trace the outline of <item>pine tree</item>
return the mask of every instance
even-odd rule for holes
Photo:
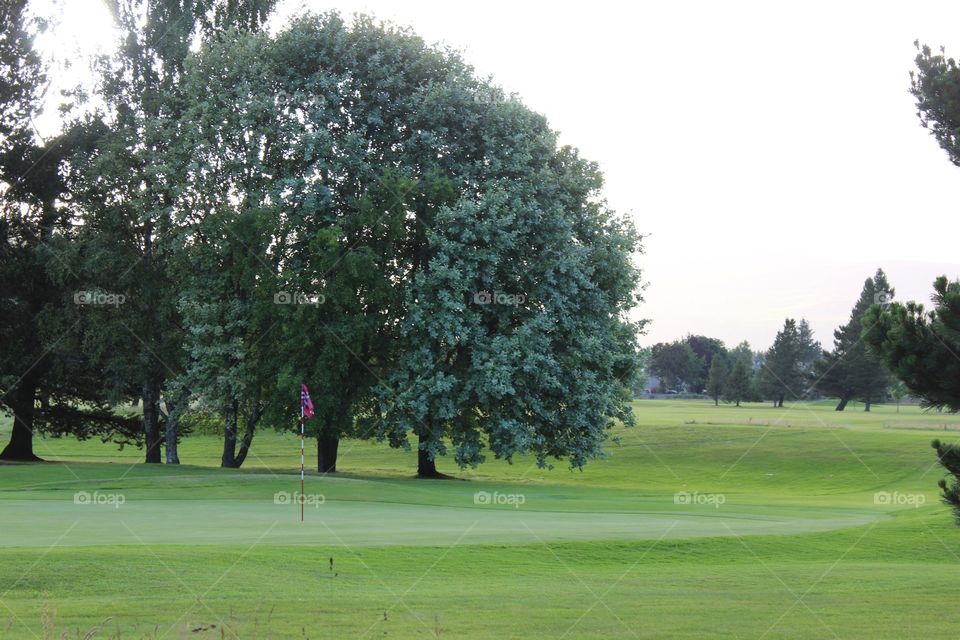
[[[822,348],[820,342],[815,340],[813,332],[807,320],[802,317],[797,326],[797,330],[799,346],[799,364],[801,379],[801,385],[803,389],[802,397],[807,398],[812,391],[813,384],[815,381],[814,372],[817,361],[822,357]]]
[[[868,310],[863,319],[863,338],[912,395],[920,397],[924,406],[960,413],[960,348],[960,281],[949,282],[946,277],[939,277],[934,284],[933,310],[927,312],[923,305],[911,301],[905,304],[875,305]],[[939,481],[944,502],[952,506],[957,523],[960,526],[960,446],[934,440],[932,445],[936,450],[939,463],[953,478]]]
[[[905,304],[894,303],[888,306],[876,305],[869,309],[863,319],[863,338],[895,377],[903,382],[910,394],[920,397],[924,406],[960,413],[960,347],[960,281],[949,282],[943,275],[934,282],[933,309],[928,312],[921,303],[909,302]]]
[[[771,348],[766,354],[764,365],[761,374],[761,387],[764,394],[773,400],[775,406],[782,407],[785,398],[800,399],[805,393],[804,377],[801,364],[803,350],[796,321],[788,317],[785,321],[783,329],[779,331]]]
[[[739,358],[734,363],[727,378],[727,382],[724,388],[724,397],[727,402],[734,402],[738,408],[741,402],[746,399],[750,391],[751,381],[751,371],[743,359]]]
[[[922,305],[912,302],[873,305],[864,315],[862,324],[863,338],[910,394],[920,397],[924,406],[960,412],[960,313],[960,281],[950,282],[944,275],[934,282],[933,310],[927,312]],[[955,60],[944,55],[934,55],[928,47],[914,43],[920,51],[916,58],[918,74],[911,73],[911,91],[917,100],[917,112],[923,126],[929,129],[954,164],[960,166],[960,67]],[[933,440],[939,464],[953,477],[939,480],[943,502],[952,506],[956,523],[960,526],[960,446]],[[899,388],[893,393],[898,399],[905,389]]]
[[[707,394],[715,400],[715,406],[719,404],[719,400],[723,393],[728,374],[725,358],[721,356],[715,356],[710,367],[706,385]]]
[[[37,461],[33,448],[35,433],[66,434],[132,443],[138,439],[132,422],[113,412],[99,388],[103,373],[94,368],[73,331],[78,311],[76,273],[57,255],[75,247],[77,220],[66,204],[69,199],[62,169],[65,160],[86,148],[90,133],[79,125],[56,137],[43,141],[36,138],[31,120],[39,114],[45,70],[32,45],[34,36],[42,26],[42,22],[28,17],[26,0],[0,1],[0,143],[0,345],[0,409],[13,417],[11,438],[0,454],[0,460]]]
[[[887,304],[895,294],[882,269],[878,269],[874,277],[865,281],[859,298],[852,310],[849,321],[834,332],[834,349],[830,352],[825,352],[822,359],[818,361],[814,369],[817,389],[825,395],[838,398],[837,411],[843,411],[850,400],[860,399],[864,401],[866,411],[870,410],[871,401],[883,397],[889,385],[890,377],[883,365],[861,338],[863,330],[863,318],[869,308],[876,303]]]

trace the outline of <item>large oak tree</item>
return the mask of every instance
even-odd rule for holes
[[[502,458],[531,451],[540,459],[568,456],[576,466],[598,453],[605,429],[617,418],[628,420],[628,389],[636,363],[636,324],[624,318],[636,300],[639,275],[630,258],[640,247],[640,237],[598,199],[602,181],[597,167],[558,145],[545,119],[477,78],[455,53],[428,46],[411,32],[360,18],[349,24],[336,14],[304,17],[276,36],[236,34],[208,43],[188,66],[189,106],[178,129],[180,156],[174,156],[185,186],[175,207],[182,220],[188,252],[203,252],[216,264],[228,249],[229,237],[212,244],[204,226],[210,218],[236,219],[269,210],[255,221],[260,238],[246,268],[258,272],[239,288],[228,288],[230,266],[215,274],[197,267],[186,282],[217,283],[209,290],[197,286],[203,306],[240,315],[184,315],[191,345],[220,325],[225,339],[252,326],[254,316],[244,310],[247,301],[283,295],[282,304],[263,307],[262,330],[275,326],[254,371],[258,376],[280,362],[273,395],[286,400],[267,410],[271,424],[295,424],[296,383],[309,381],[317,401],[318,468],[334,471],[336,443],[342,434],[383,438],[403,448],[416,436],[421,476],[436,476],[435,459],[452,441],[458,464],[478,464],[486,447]],[[207,398],[235,397],[246,375],[240,361],[202,356],[192,366],[191,390]],[[232,388],[213,386],[210,381],[236,379]],[[252,357],[244,348],[230,355]]]

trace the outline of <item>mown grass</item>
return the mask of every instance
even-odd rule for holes
[[[275,505],[275,494],[297,489],[298,441],[286,434],[258,433],[253,456],[241,471],[218,470],[219,443],[215,437],[191,437],[181,444],[181,468],[142,466],[137,450],[118,451],[103,443],[45,439],[36,449],[50,464],[0,466],[0,638],[80,636],[110,617],[95,637],[136,638],[373,638],[706,638],[955,638],[955,581],[960,560],[960,532],[937,497],[932,437],[950,438],[960,419],[907,407],[836,413],[829,404],[730,407],[692,401],[639,401],[637,428],[617,431],[605,458],[580,471],[539,469],[528,460],[496,461],[462,472],[440,463],[462,481],[419,481],[412,478],[416,455],[365,442],[345,442],[336,478],[309,477],[307,490],[325,497],[301,525],[296,505]],[[472,498],[477,491],[524,496],[523,505],[477,505]],[[124,496],[123,505],[75,505],[76,492]],[[724,496],[723,504],[674,504],[676,492]]]

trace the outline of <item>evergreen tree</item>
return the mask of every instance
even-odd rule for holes
[[[761,384],[764,395],[773,400],[775,406],[782,407],[785,397],[800,399],[805,394],[804,377],[801,362],[803,351],[796,321],[789,318],[785,320],[784,327],[778,332],[773,345],[766,354],[764,365],[761,371]]]
[[[710,367],[706,387],[707,393],[715,402],[715,406],[719,404],[719,400],[723,393],[727,380],[728,374],[725,357],[714,357]]]
[[[817,362],[822,355],[822,348],[820,342],[816,340],[807,320],[802,317],[797,326],[797,332],[800,352],[799,359],[799,366],[803,391],[802,398],[808,398],[813,391],[815,380],[814,372]]]
[[[863,330],[863,318],[869,308],[877,303],[887,304],[895,294],[882,269],[878,269],[875,276],[865,281],[859,299],[852,309],[849,321],[834,332],[834,349],[830,352],[824,352],[823,358],[816,363],[814,370],[817,391],[825,395],[838,398],[837,411],[843,411],[850,400],[861,399],[865,404],[865,410],[869,412],[871,402],[884,396],[889,385],[890,377],[882,363],[861,338]]]
[[[800,367],[804,372],[812,374],[815,363],[821,357],[822,349],[820,342],[816,340],[807,320],[801,317],[798,327],[798,338],[800,345]]]
[[[935,450],[939,464],[953,477],[949,479],[944,478],[938,481],[941,492],[943,502],[951,507],[954,515],[955,523],[960,527],[960,445],[943,443],[938,439],[934,439],[931,444]]]
[[[728,369],[732,369],[733,364],[738,360],[743,360],[748,371],[754,370],[755,355],[748,341],[743,341],[729,351],[727,356],[728,364]]]
[[[956,412],[960,410],[960,281],[950,282],[945,275],[934,281],[933,309],[927,312],[923,305],[914,302],[873,305],[865,314],[862,322],[863,338],[910,394],[920,398],[924,406]],[[917,100],[917,112],[923,126],[929,129],[954,164],[960,166],[960,67],[954,59],[945,57],[942,47],[939,55],[934,55],[929,47],[914,43],[920,51],[915,60],[919,73],[911,73],[912,82],[911,91]],[[960,526],[960,446],[935,440],[932,444],[940,464],[951,477],[939,480],[943,501],[952,507],[956,523]],[[904,390],[896,390],[895,397],[902,394]]]
[[[953,164],[960,166],[960,67],[954,59],[946,57],[944,50],[941,46],[939,54],[934,54],[930,47],[915,41],[914,45],[919,50],[915,60],[917,71],[911,73],[911,92],[916,99],[917,113],[923,127],[930,131]]]
[[[37,198],[23,182],[31,160],[44,157],[34,144],[30,120],[39,111],[40,93],[44,78],[42,64],[32,45],[31,26],[26,14],[26,0],[19,0],[0,4],[0,65],[5,71],[0,77],[0,203],[4,211],[0,225],[0,288],[0,333],[4,345],[0,360],[0,406],[13,417],[12,439],[0,455],[3,460],[36,460],[32,447],[34,427],[34,408],[45,365],[39,325],[35,319],[56,294],[48,280],[42,276],[44,269],[41,254],[44,239],[51,237],[56,217],[47,198]],[[24,214],[23,207],[31,205],[32,210]],[[41,368],[32,365],[39,359]]]
[[[73,153],[86,149],[92,132],[78,126],[46,141],[36,139],[31,120],[40,113],[41,88],[45,82],[44,68],[31,43],[42,23],[28,17],[26,0],[13,0],[0,3],[0,150],[0,344],[0,409],[14,417],[11,438],[0,454],[0,459],[28,461],[37,459],[33,449],[35,433],[70,434],[83,439],[94,435],[127,443],[138,441],[129,420],[113,413],[99,385],[103,373],[93,366],[74,330],[80,314],[76,301],[85,301],[86,292],[78,291],[78,278],[62,255],[75,252],[76,220],[63,202],[69,199],[61,166]]]
[[[751,371],[745,362],[741,357],[735,360],[727,378],[726,384],[724,388],[724,399],[729,402],[734,402],[738,408],[741,402],[747,399],[750,392],[751,378]]]
[[[951,282],[944,275],[934,282],[933,309],[927,311],[922,304],[911,302],[905,304],[875,305],[867,311],[862,321],[863,339],[894,376],[903,382],[910,394],[920,397],[924,406],[956,412],[960,411],[960,348],[960,281]]]

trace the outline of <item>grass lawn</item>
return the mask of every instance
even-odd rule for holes
[[[144,466],[139,451],[91,442],[43,439],[34,448],[49,464],[0,466],[0,638],[82,638],[93,629],[100,638],[956,638],[960,629],[957,607],[960,532],[937,497],[936,482],[942,475],[928,442],[934,437],[960,440],[960,417],[885,406],[836,413],[830,403],[732,407],[697,401],[638,401],[638,427],[616,431],[606,457],[579,471],[538,469],[528,458],[457,472],[446,459],[438,465],[459,480],[415,481],[415,454],[368,442],[343,442],[336,477],[308,476],[306,522],[299,522],[299,506],[286,499],[298,488],[298,440],[288,435],[260,432],[242,471],[219,470],[219,439],[194,435],[181,444],[182,466]],[[0,424],[0,442],[9,437],[9,421]]]

